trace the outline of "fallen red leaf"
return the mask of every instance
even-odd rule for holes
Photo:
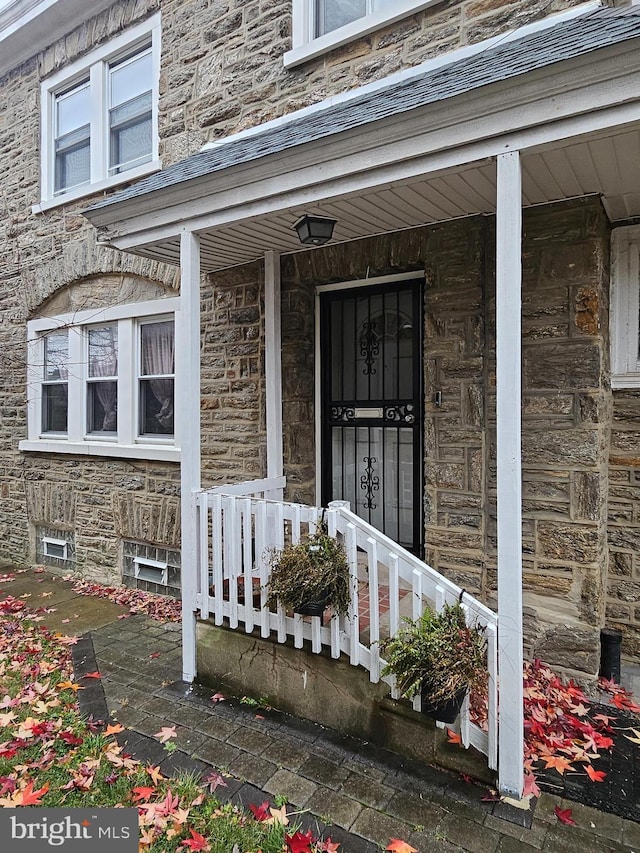
[[[213,794],[218,786],[229,787],[220,773],[212,770],[207,776],[203,777],[202,781],[212,794]]]
[[[41,788],[33,792],[33,782],[30,781],[21,793],[19,800],[19,804],[23,806],[34,805],[41,805],[41,798],[46,794],[49,789],[48,782]]]
[[[205,851],[210,850],[210,846],[207,840],[201,834],[191,828],[189,831],[192,837],[188,840],[184,840],[181,845],[195,851]]]
[[[260,822],[265,821],[271,818],[271,815],[269,809],[269,801],[264,801],[263,803],[257,806],[248,803],[248,807],[254,816],[255,819]]]
[[[136,802],[143,800],[148,800],[151,795],[156,791],[156,787],[142,786],[137,787],[133,788],[133,801]]]
[[[595,770],[592,765],[587,765],[586,770],[587,774],[592,782],[602,782],[606,776],[606,772],[602,771]]]
[[[392,853],[419,853],[416,848],[414,848],[406,842],[400,839],[392,838],[389,845],[384,849],[387,851],[392,851]]]
[[[85,674],[82,678],[100,679],[102,677],[101,676],[100,672],[96,670],[96,671],[89,673]]]
[[[293,836],[285,835],[285,840],[290,853],[311,853],[311,848],[310,846],[314,840],[312,832],[302,833],[298,830]]]
[[[572,809],[562,809],[558,806],[556,806],[554,811],[559,821],[564,824],[569,825],[575,826],[576,824],[572,817]]]
[[[461,735],[447,728],[447,743],[452,744],[461,744],[462,742]]]

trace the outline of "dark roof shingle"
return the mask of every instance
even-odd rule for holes
[[[527,35],[517,40],[494,44],[484,51],[303,116],[292,115],[290,121],[198,153],[126,188],[89,208],[95,210],[179,184],[306,143],[328,137],[467,92],[631,39],[640,37],[640,7],[603,8]]]

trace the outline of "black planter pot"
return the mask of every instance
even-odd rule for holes
[[[307,616],[312,616],[321,617],[328,606],[329,602],[329,593],[324,593],[324,594],[315,599],[311,600],[305,604],[298,607],[295,612]]]
[[[428,687],[423,687],[421,694],[422,705],[420,712],[429,717],[438,721],[451,724],[455,722],[459,714],[467,692],[467,687],[462,688],[453,698],[446,700],[442,700],[434,703],[430,700]]]

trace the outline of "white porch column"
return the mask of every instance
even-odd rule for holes
[[[266,251],[265,256],[265,365],[267,464],[267,478],[281,477],[283,472],[282,383],[281,352],[281,302],[280,279],[280,254],[273,251]],[[277,493],[269,493],[264,495],[273,499],[282,499],[282,494],[280,489]]]
[[[521,271],[522,209],[520,156],[518,150],[497,156],[496,352],[497,428],[497,525],[499,716],[499,786],[501,793],[520,799],[523,788],[523,644],[522,619],[522,504],[521,427]]]
[[[195,503],[195,492],[201,485],[200,369],[200,242],[198,236],[186,230],[181,233],[180,256],[181,274],[180,307],[176,317],[176,432],[181,454],[181,526],[182,656],[183,680],[190,682],[194,680],[196,673],[196,600],[198,580],[197,561],[197,537]]]

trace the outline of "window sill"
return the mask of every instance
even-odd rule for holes
[[[84,184],[62,194],[49,199],[44,199],[31,207],[31,213],[36,214],[43,213],[49,210],[57,208],[76,200],[89,197],[96,194],[122,185],[160,170],[162,166],[160,159],[156,159],[130,170],[100,181]]]
[[[630,373],[626,374],[611,375],[611,386],[612,390],[636,389],[640,389],[640,374],[636,373]]]
[[[180,462],[180,449],[174,446],[162,445],[125,445],[98,441],[70,442],[66,440],[42,439],[38,440],[23,440],[19,442],[19,451],[84,455],[99,457],[111,457],[131,459],[145,459],[157,461]]]
[[[295,38],[294,42],[300,42],[284,55],[283,59],[285,68],[292,68],[304,62],[324,54],[336,48],[419,11],[434,5],[442,0],[397,0],[391,7],[382,9],[314,39],[307,40]]]

